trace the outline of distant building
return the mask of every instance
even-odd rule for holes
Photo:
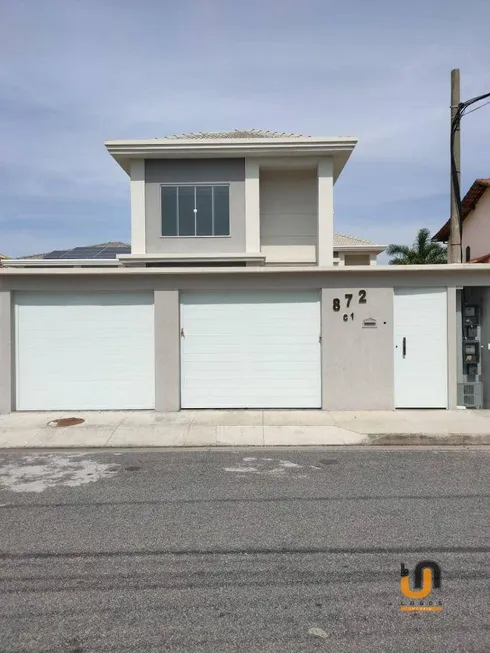
[[[461,202],[462,217],[462,263],[490,263],[490,178],[476,179]],[[448,220],[434,236],[433,240],[450,244],[450,221]]]

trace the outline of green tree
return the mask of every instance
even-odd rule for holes
[[[439,243],[431,241],[430,230],[426,228],[422,228],[418,232],[416,237],[411,247],[403,245],[391,244],[386,249],[387,254],[392,257],[388,264],[392,265],[440,264],[447,264],[447,248]]]

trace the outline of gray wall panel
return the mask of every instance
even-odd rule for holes
[[[155,409],[159,412],[180,410],[180,317],[179,294],[177,290],[160,290],[155,292],[155,373],[156,377],[155,398]]]
[[[393,302],[393,288],[368,288],[365,284],[355,287],[334,288],[322,289],[322,346],[323,408],[329,410],[390,410],[394,408]],[[376,319],[376,328],[363,328],[363,321],[369,318]],[[359,304],[359,293],[362,289],[366,290],[366,304]],[[334,299],[339,299],[341,309],[337,312],[333,310]],[[345,294],[352,294],[353,298],[348,309]],[[347,322],[342,318],[347,315]]]

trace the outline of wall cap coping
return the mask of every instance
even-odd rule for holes
[[[55,267],[0,267],[0,278],[14,276],[85,276],[102,275],[106,276],[173,275],[245,275],[260,274],[265,275],[290,274],[299,274],[318,275],[322,274],[339,275],[383,275],[400,274],[404,276],[409,275],[434,274],[446,274],[451,275],[457,273],[487,272],[490,286],[490,264],[466,264],[457,264],[397,266],[383,265],[336,266],[316,266],[312,265],[294,266],[279,266],[269,265],[234,267],[194,267],[170,268],[110,266],[98,268],[94,266],[84,267],[59,268]]]

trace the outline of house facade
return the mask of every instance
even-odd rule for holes
[[[333,226],[333,187],[356,144],[354,138],[316,138],[254,130],[207,134],[191,134],[148,141],[109,141],[106,148],[131,178],[131,254],[120,258],[126,264],[202,262],[208,264],[225,262],[240,265],[306,265],[315,266],[376,264],[376,257],[384,248],[370,242],[340,235],[335,238]]]
[[[474,182],[464,197],[461,203],[462,233],[462,261],[466,263],[490,263],[490,179],[480,178]],[[433,240],[450,244],[451,239],[449,219],[434,236]]]
[[[334,233],[333,204],[334,186],[357,141],[351,138],[311,138],[257,131],[135,141],[110,141],[105,146],[129,177],[131,190],[131,250],[121,254],[116,248],[55,253],[48,259],[5,261],[0,269],[0,410],[154,410],[258,408],[345,410],[386,410],[406,408],[455,408],[458,404],[458,376],[461,367],[460,296],[462,286],[483,289],[488,285],[487,265],[389,267],[374,264],[383,247]]]

